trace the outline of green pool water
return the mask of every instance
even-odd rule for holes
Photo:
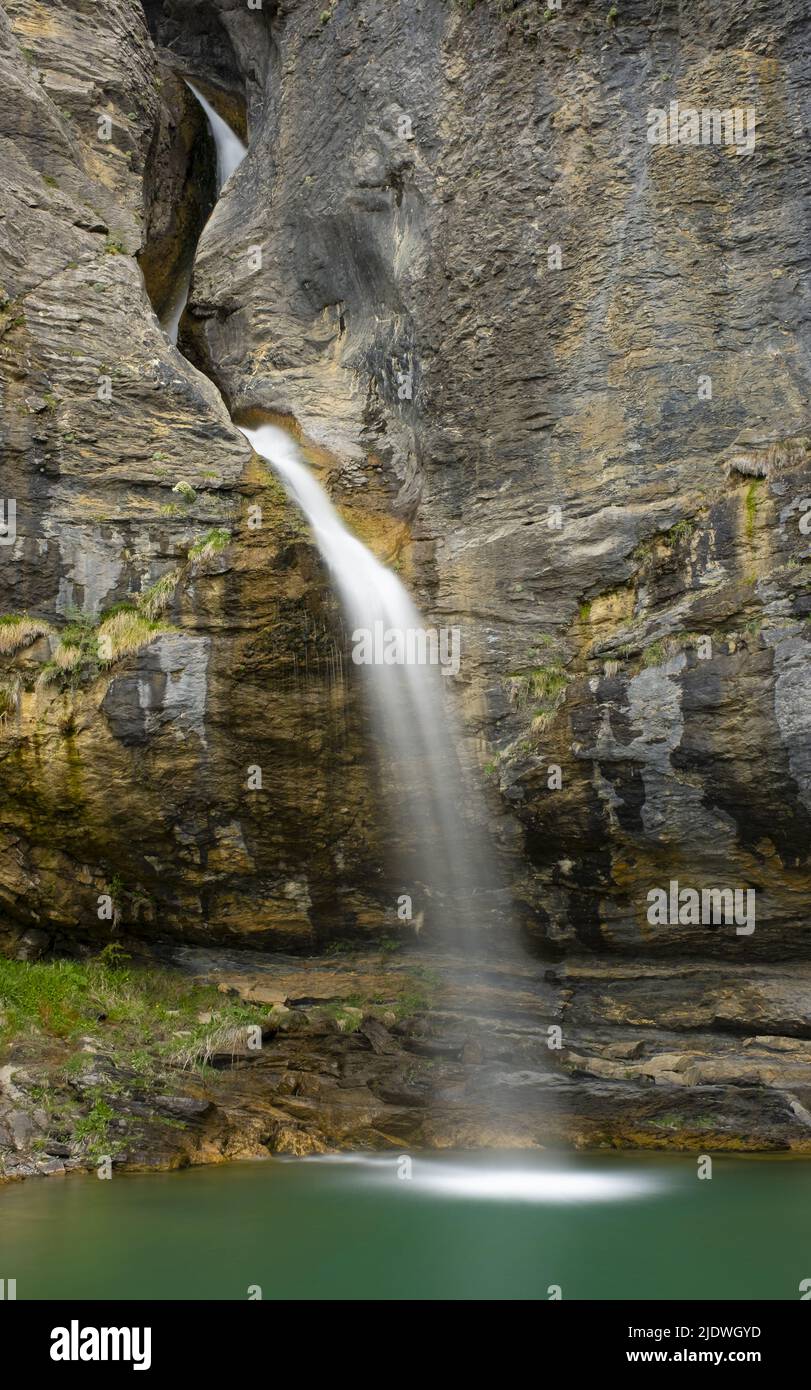
[[[501,1156],[452,1154],[411,1158],[411,1178],[398,1158],[250,1162],[169,1174],[116,1176],[110,1181],[76,1175],[0,1187],[0,1277],[17,1279],[17,1298],[247,1299],[257,1285],[264,1299],[548,1299],[550,1286],[560,1286],[564,1299],[798,1299],[800,1280],[811,1277],[811,1162],[790,1159],[716,1158],[711,1180],[699,1180],[693,1157],[623,1155],[555,1157],[522,1153]]]

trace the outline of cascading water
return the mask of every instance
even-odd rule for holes
[[[476,911],[475,895],[496,885],[488,846],[462,808],[476,810],[471,788],[466,787],[456,752],[455,732],[445,706],[439,665],[426,662],[379,659],[360,665],[367,682],[380,748],[381,770],[404,848],[407,871],[415,877],[415,908],[435,920],[440,910],[455,919],[445,925],[470,927],[477,922],[484,907]],[[300,458],[294,440],[281,429],[268,425],[255,429],[241,428],[258,455],[265,458],[309,521],[315,541],[333,579],[349,628],[360,647],[361,634],[386,639],[390,656],[406,656],[407,641],[425,633],[419,614],[402,583],[345,527],[327,495]]]
[[[215,143],[217,159],[217,189],[218,197],[226,183],[247,153],[247,147],[207,100],[193,82],[186,78],[186,84],[192,92],[204,111]]]
[[[443,679],[436,664],[405,659],[388,663],[379,659],[363,665],[379,747],[379,763],[401,852],[401,867],[418,926],[424,915],[447,930],[480,928],[491,891],[499,886],[488,841],[477,827],[482,818],[474,789],[467,785],[457,756],[455,731],[444,701]],[[256,452],[268,462],[308,520],[317,546],[333,579],[350,631],[393,636],[403,643],[426,638],[421,619],[405,588],[344,525],[327,495],[300,458],[294,440],[280,428],[264,425],[242,430]],[[216,148],[220,191],[244,157],[247,149],[191,81],[187,82],[207,117]],[[181,289],[174,323],[176,330],[188,296],[190,276]]]
[[[161,321],[161,325],[173,346],[177,344],[180,320],[188,300],[190,290],[192,270],[191,262],[183,271],[176,290],[168,307],[164,312]]]
[[[217,163],[216,189],[218,197],[225,184],[247,154],[247,149],[245,145],[206,99],[193,82],[185,79],[186,84],[202,108],[215,143]],[[183,270],[175,293],[161,320],[161,324],[171,343],[177,344],[180,321],[189,297],[193,267],[193,255]]]

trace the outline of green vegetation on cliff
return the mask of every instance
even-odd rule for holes
[[[69,1070],[80,1069],[88,1031],[94,1031],[93,1050],[131,1065],[133,1057],[140,1057],[140,1071],[156,1074],[166,1067],[181,1065],[211,1052],[210,1041],[263,1022],[269,1012],[220,994],[216,987],[198,985],[176,972],[135,965],[113,944],[91,959],[31,963],[0,958],[0,1042],[6,1051],[13,1043],[15,1054],[32,1060],[59,1047],[63,1052],[63,1066]]]

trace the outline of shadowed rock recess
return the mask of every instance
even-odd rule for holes
[[[92,1070],[56,1087],[57,1137],[41,1086],[65,1060],[64,1041],[43,1056],[26,1036],[0,1030],[0,1160],[10,1176],[89,1162],[75,1118],[107,1106],[123,1115],[115,1161],[132,1166],[211,1161],[236,1154],[355,1146],[542,1143],[811,1151],[811,433],[809,418],[809,20],[804,4],[565,0],[559,11],[530,0],[263,0],[3,0],[0,9],[0,364],[3,402],[0,494],[17,504],[12,543],[0,544],[0,951],[13,960],[89,959],[110,943],[254,1009],[266,1040],[259,1056],[212,1044],[213,1079],[174,1065],[149,1077],[106,1045],[104,1009],[83,1026]],[[398,818],[386,810],[385,773],[333,589],[301,516],[231,419],[285,422],[348,524],[406,583],[429,623],[461,629],[461,670],[444,683],[458,711],[465,768],[484,785],[483,815],[516,907],[479,966],[428,913],[422,933],[397,917]],[[754,109],[756,146],[649,144],[648,111]],[[689,920],[651,924],[648,894],[678,888],[754,890],[755,930]],[[248,142],[248,153],[216,203],[212,139],[185,75]],[[191,293],[174,348],[158,322],[193,261]]]

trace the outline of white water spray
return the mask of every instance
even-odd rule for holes
[[[161,321],[161,325],[173,346],[177,344],[180,320],[187,303],[190,291],[192,268],[190,264],[182,275],[175,292],[168,306],[164,311]]]
[[[217,191],[218,197],[225,184],[247,154],[247,147],[203,95],[193,82],[185,78],[187,85],[201,106],[207,118],[216,147],[217,163]]]

